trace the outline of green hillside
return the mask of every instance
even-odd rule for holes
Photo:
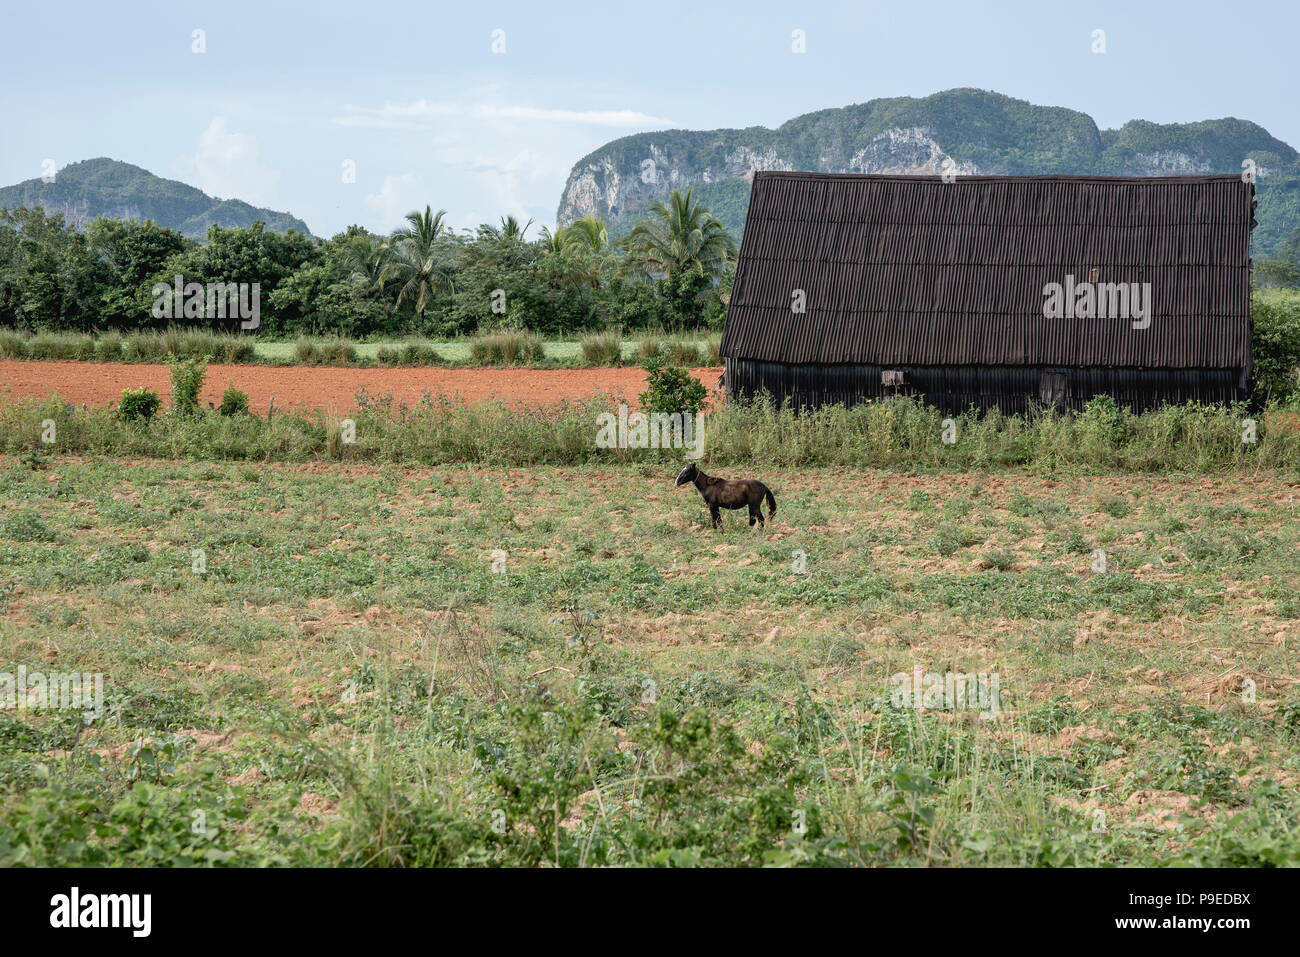
[[[225,227],[246,227],[260,219],[270,231],[285,232],[291,229],[306,233],[310,232],[303,221],[287,213],[255,207],[241,200],[213,198],[196,188],[177,181],[162,178],[134,165],[106,158],[97,158],[69,165],[58,171],[53,183],[45,183],[39,177],[0,189],[0,207],[41,206],[49,213],[62,212],[69,221],[82,222],[101,216],[123,219],[147,219],[195,238],[203,238],[209,226],[215,224]]]
[[[734,234],[741,235],[748,202],[748,176],[754,169],[790,169],[830,172],[936,173],[948,162],[960,172],[990,175],[1064,174],[1129,176],[1240,172],[1247,157],[1258,165],[1259,226],[1254,236],[1257,255],[1274,255],[1300,226],[1300,153],[1258,125],[1235,117],[1172,125],[1133,120],[1116,130],[1101,130],[1089,115],[1061,107],[1038,106],[985,90],[955,89],[920,98],[890,98],[803,114],[774,129],[758,127],[704,131],[677,130],[639,134],[614,140],[575,163],[560,201],[558,218],[562,225],[585,214],[606,218],[614,235],[626,233],[647,207],[674,189],[694,189]]]

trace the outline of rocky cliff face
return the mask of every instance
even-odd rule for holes
[[[597,156],[573,169],[561,200],[558,219],[561,226],[588,215],[618,221],[667,196],[669,192],[735,180],[751,181],[755,170],[798,170],[797,157],[772,145],[739,145],[722,155],[717,161],[696,167],[673,144],[647,143],[644,155],[635,168],[626,168],[611,155]],[[939,174],[951,169],[959,174],[975,174],[981,172],[975,163],[956,161],[941,149],[926,127],[886,129],[839,163],[820,164],[819,171],[915,175]]]
[[[1055,174],[1137,176],[1240,172],[1245,159],[1253,159],[1259,172],[1260,209],[1256,245],[1266,252],[1300,225],[1300,154],[1253,123],[1234,119],[1163,125],[1137,120],[1117,130],[1101,131],[1087,115],[1058,107],[1042,107],[981,90],[951,90],[924,98],[886,99],[799,116],[775,130],[761,128],[646,133],[615,140],[574,164],[561,198],[557,218],[561,226],[587,215],[605,219],[615,234],[626,232],[648,206],[675,190],[693,189],[737,236],[742,233],[750,180],[755,170],[801,170],[856,173],[990,175]]]
[[[1122,165],[1120,175],[1141,176],[1193,175],[1213,172],[1212,164],[1207,160],[1198,159],[1186,153],[1173,150],[1158,150],[1151,153],[1137,153]]]
[[[934,175],[946,173],[961,175],[974,175],[981,172],[976,164],[958,162],[942,150],[928,127],[915,127],[908,129],[890,129],[872,138],[870,142],[851,156],[847,173],[887,173],[901,175]]]

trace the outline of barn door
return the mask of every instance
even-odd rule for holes
[[[1068,379],[1064,373],[1045,373],[1040,376],[1039,391],[1040,403],[1046,407],[1055,407],[1068,405],[1069,396]]]

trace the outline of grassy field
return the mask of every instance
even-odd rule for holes
[[[0,671],[102,672],[108,710],[91,723],[69,710],[0,713],[0,864],[926,864],[1300,864],[1300,761],[1298,485],[1272,475],[1057,477],[979,471],[937,475],[846,469],[764,471],[780,507],[766,530],[750,530],[736,512],[714,534],[695,490],[672,488],[672,468],[652,464],[506,469],[59,458],[39,467],[0,457]],[[1000,711],[911,707],[890,698],[892,675],[926,671],[997,676]]]
[[[908,398],[799,412],[762,402],[725,402],[704,418],[706,465],[748,469],[848,467],[956,471],[1014,468],[1045,475],[1113,473],[1190,474],[1271,474],[1292,479],[1300,476],[1300,414],[1271,410],[1255,421],[1244,407],[1169,406],[1150,413],[1133,415],[1104,399],[1095,400],[1080,414],[1044,411],[1018,416],[973,411],[947,419],[942,412]],[[599,416],[617,410],[608,395],[525,410],[499,399],[469,402],[427,392],[412,403],[359,390],[355,395],[354,442],[342,442],[343,418],[334,412],[292,411],[267,419],[258,415],[178,414],[172,408],[146,421],[125,419],[109,407],[77,409],[56,396],[0,403],[0,451],[39,460],[71,453],[216,461],[358,463],[416,466],[493,463],[504,466],[654,464],[675,473],[684,462],[682,449],[598,446]]]

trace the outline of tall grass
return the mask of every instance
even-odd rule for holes
[[[1256,443],[1242,442],[1244,410],[1187,405],[1114,418],[1089,413],[1006,416],[995,412],[957,416],[955,443],[944,442],[943,413],[905,399],[868,403],[849,409],[836,406],[802,414],[761,402],[725,404],[706,418],[704,465],[737,470],[845,467],[932,470],[1005,469],[1093,474],[1110,471],[1139,473],[1262,471],[1300,472],[1300,430],[1272,427],[1269,415],[1259,422]],[[561,403],[545,409],[521,408],[497,401],[468,403],[427,395],[412,408],[395,406],[391,396],[374,399],[359,396],[355,444],[329,443],[332,419],[320,412],[278,414],[270,425],[260,417],[165,416],[141,429],[122,422],[105,409],[68,410],[59,398],[20,401],[0,407],[0,452],[23,453],[39,447],[43,419],[56,420],[58,441],[48,452],[277,461],[344,460],[421,464],[460,462],[517,465],[679,461],[683,452],[672,449],[608,449],[596,447],[597,416],[614,408],[610,398]]]
[[[348,339],[340,337],[313,337],[305,336],[297,339],[294,348],[295,359],[301,364],[314,365],[350,365],[356,363],[358,354],[355,343]]]
[[[112,332],[101,335],[95,342],[95,360],[100,361],[120,361],[122,357],[122,349],[124,340],[121,334],[116,332]]]
[[[444,360],[440,354],[432,345],[411,340],[391,346],[387,345],[377,348],[375,360],[379,366],[425,366],[442,364]]]
[[[711,367],[716,367],[724,365],[724,361],[719,352],[720,348],[721,334],[713,334],[708,337],[705,346],[705,350],[704,365]]]
[[[700,365],[702,361],[702,354],[698,343],[678,337],[674,337],[668,340],[665,345],[665,350],[669,361],[677,365],[694,367]]]
[[[643,362],[653,357],[659,353],[662,347],[662,336],[646,332],[638,339],[636,347],[636,355],[639,362]]]
[[[541,361],[544,356],[543,342],[540,336],[530,331],[501,329],[484,333],[473,340],[470,345],[470,353],[473,363],[483,365],[512,365]]]
[[[220,364],[249,363],[351,366],[409,367],[438,365],[485,366],[533,365],[549,368],[617,367],[623,364],[622,330],[616,327],[580,335],[576,356],[563,349],[548,357],[545,342],[536,332],[489,329],[468,342],[468,358],[447,359],[432,340],[415,338],[379,344],[370,358],[354,340],[336,336],[300,336],[283,347],[274,340],[259,340],[252,336],[176,326],[165,330],[111,331],[101,334],[49,332],[35,334],[0,328],[0,359],[63,360],[91,360],[103,362],[164,363],[171,358],[208,358]],[[685,335],[661,332],[645,333],[634,346],[636,362],[662,352],[682,366],[719,365],[717,334],[700,341]],[[258,351],[259,341],[268,348]]]
[[[716,358],[716,350],[711,340],[706,340],[703,349],[695,338],[680,334],[669,334],[662,331],[644,333],[637,342],[637,357],[642,362],[659,353],[665,354],[671,362],[678,365],[697,367],[703,364],[712,364]]]
[[[586,363],[595,366],[619,366],[622,362],[622,329],[616,328],[596,332],[585,335],[580,339],[580,349]]]
[[[25,344],[25,357],[46,360],[86,360],[95,358],[95,341],[92,335],[81,333],[42,332],[31,337]]]
[[[206,356],[224,363],[252,362],[256,357],[254,345],[249,338],[229,333],[178,327],[165,330],[139,331],[124,335],[114,330],[97,336],[87,333],[43,332],[32,334],[0,329],[0,358],[42,360],[92,360],[104,362],[166,362],[170,357],[200,359]]]

